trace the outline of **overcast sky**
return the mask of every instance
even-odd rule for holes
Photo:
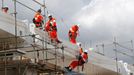
[[[69,29],[71,25],[76,24],[80,24],[80,36],[78,37],[78,41],[82,42],[87,47],[91,46],[95,48],[96,44],[108,43],[112,43],[113,41],[113,37],[116,37],[118,42],[123,42],[131,40],[134,40],[134,34],[133,36],[134,30],[134,6],[134,0],[44,0],[46,1],[47,11],[55,17],[56,17],[58,27],[59,37],[65,40],[68,40],[67,34]],[[24,7],[19,4],[17,4],[17,6],[18,18],[23,19],[28,19],[31,23],[32,17],[33,19],[34,12]],[[35,3],[31,0],[17,0],[27,5],[36,10],[37,10],[41,7]],[[12,13],[13,11],[13,4],[12,0],[3,0],[5,1],[4,5],[8,5],[10,7],[10,11],[8,12]],[[122,59],[127,59],[126,61],[130,61],[133,59],[129,58],[128,60],[127,57],[121,56],[125,58]],[[129,47],[131,47],[130,41],[129,44],[122,44]],[[107,49],[113,49],[113,45],[112,45],[108,48],[104,48]],[[127,52],[132,55],[129,51],[127,49]],[[106,51],[107,54],[110,51]],[[42,0],[38,0],[41,2],[42,2]],[[123,50],[124,53],[126,50]],[[122,51],[122,48],[118,48],[121,49]]]

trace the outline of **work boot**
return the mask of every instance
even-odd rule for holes
[[[56,40],[57,43],[63,43],[59,40]]]
[[[72,70],[73,69],[69,69],[70,73]]]
[[[69,69],[69,67],[64,67],[67,69]]]
[[[68,71],[72,71],[73,70],[68,67],[65,67]]]

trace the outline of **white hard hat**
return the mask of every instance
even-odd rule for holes
[[[78,42],[77,45],[80,46],[81,46],[81,42]]]
[[[8,6],[4,6],[3,8],[10,8]]]
[[[84,52],[88,53],[88,50],[84,50]]]
[[[77,24],[78,27],[80,27],[80,24]]]
[[[48,14],[48,17],[53,16],[50,14]]]

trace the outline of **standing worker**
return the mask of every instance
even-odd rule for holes
[[[78,33],[79,29],[79,25],[73,25],[70,29],[68,33],[69,39],[72,44],[76,44],[76,40]]]
[[[61,41],[59,41],[57,34],[57,30],[56,19],[51,16],[53,15],[49,14],[48,17],[49,19],[46,24],[45,27],[44,26],[46,33],[47,31],[50,38],[51,38],[51,42],[56,41],[57,43],[61,43]]]
[[[43,20],[43,16],[41,14],[41,9],[39,9],[35,14],[34,18],[33,19],[33,23],[35,24],[36,28],[42,28],[43,22],[44,24]]]
[[[2,7],[2,12],[7,13],[8,13],[9,8],[7,7],[9,6],[6,6]]]
[[[73,70],[78,66],[82,66],[82,72],[84,68],[84,64],[88,62],[88,50],[83,51],[82,47],[81,49],[81,44],[79,44],[79,54],[80,55],[76,56],[77,60],[72,61],[68,67],[65,67],[65,69],[69,70],[67,71],[72,71]]]

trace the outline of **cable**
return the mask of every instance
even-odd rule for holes
[[[117,45],[128,50],[132,50],[131,51],[134,49],[131,49],[122,45],[118,43],[117,44]]]
[[[116,51],[121,54],[129,57],[133,59],[134,59],[134,56],[132,56],[126,53],[122,52],[118,50]],[[115,51],[115,50],[114,49],[114,51]]]
[[[29,9],[35,12],[37,11],[24,4],[16,0],[16,2]]]

